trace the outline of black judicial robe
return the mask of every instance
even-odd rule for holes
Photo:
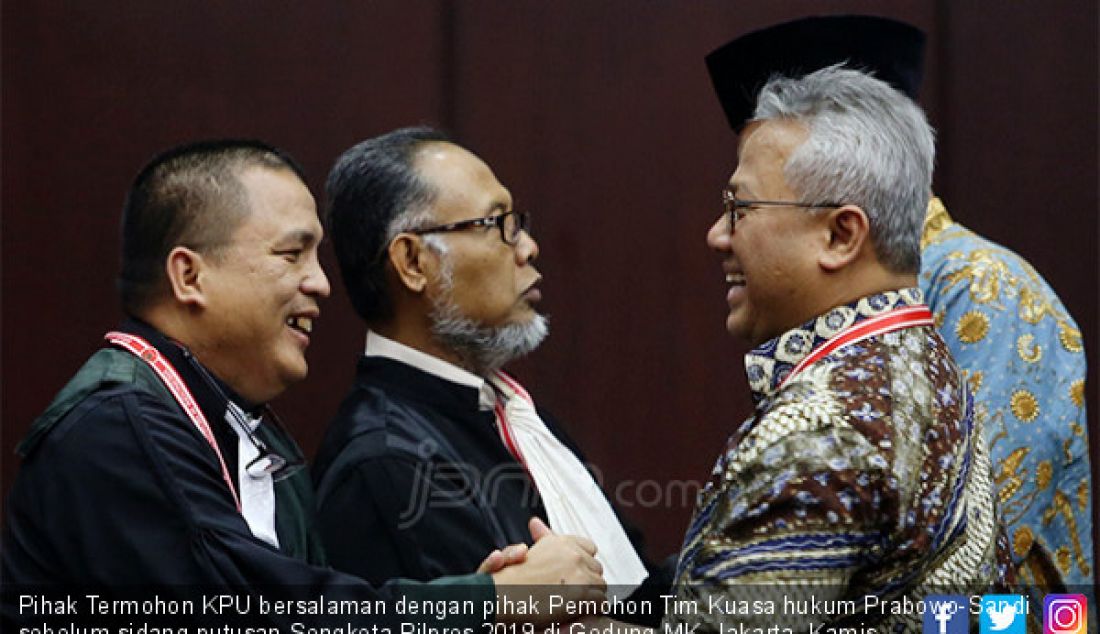
[[[0,573],[5,584],[4,621],[12,619],[11,592],[18,588],[67,587],[162,589],[167,592],[186,592],[185,588],[240,587],[358,600],[437,593],[423,584],[397,583],[374,589],[363,580],[322,566],[323,556],[313,526],[312,486],[304,469],[276,483],[276,521],[280,549],[255,538],[235,506],[214,452],[148,365],[120,348],[106,347],[93,355],[34,425],[19,449],[24,459],[7,502]],[[224,420],[226,402],[201,379],[178,346],[144,323],[129,321],[122,329],[147,339],[172,363],[192,392],[212,427],[231,474],[236,478],[237,435]],[[442,580],[452,598],[494,600],[495,592],[487,574]],[[292,438],[266,422],[260,426],[262,439],[284,457],[301,456]]]
[[[398,577],[422,580],[472,569],[493,549],[531,540],[527,524],[532,515],[546,519],[546,512],[529,475],[504,446],[497,432],[493,412],[479,410],[479,390],[446,380],[386,357],[360,357],[355,382],[327,431],[312,469],[318,497],[318,525],[331,565],[379,584]],[[651,575],[635,598],[667,592],[671,582],[671,564],[660,568],[645,560],[640,532],[623,523]],[[583,454],[546,412],[538,411],[550,430],[584,462]]]

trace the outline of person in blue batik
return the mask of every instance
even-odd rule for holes
[[[965,369],[976,400],[976,415],[983,418],[995,465],[994,474],[1002,514],[1023,579],[1043,588],[1055,588],[1059,577],[1066,586],[1091,584],[1093,552],[1086,407],[1084,401],[1086,363],[1080,330],[1051,287],[1024,258],[953,221],[939,198],[934,198],[924,226],[920,283],[940,330],[960,366]]]

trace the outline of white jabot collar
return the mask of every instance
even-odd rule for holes
[[[272,476],[268,474],[261,478],[255,478],[247,473],[246,466],[260,455],[259,450],[247,435],[254,433],[262,421],[261,417],[250,417],[234,403],[230,401],[224,417],[238,437],[238,479],[240,494],[241,511],[244,518],[254,536],[277,548],[279,544],[276,526],[274,484]],[[249,429],[244,429],[241,425],[247,425]]]
[[[482,410],[493,409],[496,398],[492,385],[484,379],[458,366],[368,330],[366,340],[364,356],[383,357],[400,362],[447,381],[473,388],[479,391],[479,405]]]

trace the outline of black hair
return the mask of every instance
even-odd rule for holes
[[[247,194],[239,179],[240,171],[249,166],[290,170],[304,182],[304,172],[295,160],[277,148],[255,140],[224,139],[195,142],[171,148],[150,160],[135,177],[124,203],[121,227],[121,265],[117,284],[123,309],[127,314],[137,316],[155,299],[166,292],[165,260],[174,247],[185,246],[201,253],[214,254],[225,245],[250,211]]]
[[[388,245],[396,219],[420,212],[435,199],[436,191],[418,176],[414,163],[416,150],[425,143],[452,142],[446,134],[432,127],[421,126],[403,128],[363,141],[344,152],[336,161],[327,178],[326,187],[327,200],[325,220],[336,254],[344,284],[356,312],[370,324],[392,318],[393,306],[386,280],[384,250]]]

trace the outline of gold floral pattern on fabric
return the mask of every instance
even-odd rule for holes
[[[932,197],[929,203],[926,217],[923,224],[921,241],[920,246],[922,250],[934,241],[941,232],[952,224],[953,221],[942,202],[938,197]]]
[[[981,371],[968,372],[964,370],[964,373],[967,377],[967,382],[970,386],[973,393],[977,394],[981,389],[985,374]]]
[[[1058,515],[1072,527],[1070,545],[1059,548],[1056,555],[1059,568],[1066,572],[1073,568],[1073,563],[1087,575],[1091,573],[1090,561],[1086,558],[1084,547],[1078,535],[1076,516],[1069,498],[1064,492],[1057,489],[1054,493],[1053,504],[1043,514],[1043,524],[1050,524]]]
[[[955,328],[956,336],[965,343],[976,343],[984,338],[988,332],[989,328],[989,319],[985,314],[977,310],[973,310],[964,314],[958,321]]]
[[[1021,319],[1030,324],[1037,324],[1048,314],[1053,314],[1052,308],[1035,289],[1029,286],[1021,286],[1019,289],[1019,303],[1018,312]],[[993,256],[993,251],[983,254],[982,258],[989,258]],[[1033,269],[1028,272],[1030,278],[1036,274]]]
[[[1064,573],[1068,573],[1070,570],[1072,565],[1071,554],[1069,548],[1065,546],[1057,548],[1056,555],[1056,562],[1060,570]]]
[[[1018,299],[1017,313],[1026,323],[1037,324],[1048,315],[1058,323],[1062,343],[1069,352],[1079,352],[1082,338],[1079,329],[1070,324],[1069,316],[1060,306],[1056,307],[1039,287],[1041,279],[1032,267],[1022,260],[1017,260],[1023,270],[1022,274],[1013,272],[1004,258],[1003,249],[995,248],[984,248],[967,251],[952,251],[947,256],[948,261],[963,265],[942,279],[945,291],[956,285],[964,285],[974,303],[1004,309],[1003,300]],[[956,232],[947,228],[962,228],[951,223],[935,233],[938,240],[944,240],[956,236]]]
[[[1011,453],[1006,459],[1001,462],[995,471],[994,483],[997,484],[999,505],[1003,507],[1002,512],[1010,506],[1006,503],[1012,499],[1023,484],[1028,475],[1027,471],[1021,469],[1021,464],[1029,449],[1025,447],[1020,447]]]
[[[1081,333],[1079,329],[1075,328],[1064,322],[1059,322],[1059,339],[1062,345],[1068,352],[1075,353],[1083,353],[1083,342]]]
[[[966,372],[975,398],[975,417],[983,423],[993,462],[1001,517],[1013,539],[1013,556],[1023,577],[1039,583],[1089,584],[1093,567],[1092,500],[1078,485],[1090,479],[1085,388],[1086,363],[1080,329],[1052,289],[1030,264],[1011,251],[985,239],[954,221],[938,197],[929,202],[922,239],[922,261],[919,279],[936,324],[959,366]],[[961,321],[977,310],[989,319],[982,339],[975,341],[976,326]],[[1018,548],[1017,536],[1030,536],[1033,545],[1025,551]],[[1061,581],[1050,576],[1058,568],[1064,573]]]
[[[1030,549],[1034,541],[1034,535],[1028,526],[1024,525],[1017,529],[1013,537],[1013,551],[1018,557],[1022,557],[1026,555]]]
[[[1042,347],[1035,342],[1035,337],[1030,334],[1026,334],[1019,337],[1016,344],[1017,353],[1022,360],[1028,363],[1038,363],[1042,358]]]
[[[1074,405],[1081,407],[1084,405],[1085,395],[1085,379],[1079,379],[1070,384],[1069,396]]]
[[[1040,408],[1036,397],[1030,392],[1026,390],[1018,390],[1012,394],[1010,402],[1010,408],[1014,415],[1020,420],[1024,422],[1032,422],[1038,417]]]
[[[1053,468],[1051,462],[1047,460],[1039,463],[1036,475],[1036,483],[1039,489],[1045,489],[1050,485],[1053,473]]]
[[[1090,491],[1089,480],[1082,480],[1078,487],[1077,496],[1078,506],[1079,510],[1083,511],[1087,510],[1089,503]]]

